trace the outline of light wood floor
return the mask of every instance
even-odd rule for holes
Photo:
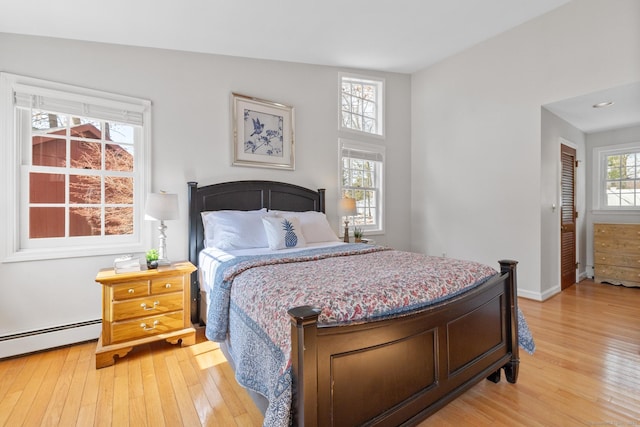
[[[537,352],[532,356],[522,352],[518,384],[481,382],[421,424],[421,426],[556,426],[637,425],[640,418],[640,288],[627,288],[596,284],[585,280],[543,303],[521,299],[520,306],[525,314],[537,344]],[[263,418],[242,388],[237,385],[228,364],[215,344],[204,339],[200,330],[197,345],[182,348],[164,343],[156,343],[138,348],[111,367],[95,370],[95,341],[23,357],[0,361],[0,426],[96,426],[260,426]]]

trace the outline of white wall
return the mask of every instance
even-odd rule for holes
[[[381,73],[327,67],[91,43],[4,34],[0,33],[0,70],[23,75],[148,99],[153,102],[152,157],[152,189],[178,193],[182,204],[181,220],[168,222],[168,256],[173,259],[185,259],[187,255],[187,213],[186,182],[193,179],[203,185],[238,179],[260,179],[284,181],[312,188],[327,188],[327,216],[337,232],[338,146],[338,71],[349,71],[384,77],[386,81],[386,142],[379,142],[387,146],[386,183],[386,236],[375,236],[376,241],[403,249],[409,249],[410,235],[409,190],[410,184],[410,75]],[[0,358],[10,343],[1,339],[12,334],[101,318],[100,286],[94,282],[96,270],[111,265],[113,256],[0,264]],[[296,153],[296,170],[292,172],[231,166],[230,95],[231,91],[292,105],[295,109]],[[24,347],[25,352],[36,349]]]
[[[575,0],[560,8],[478,45],[412,76],[412,249],[426,253],[476,259],[495,264],[498,259],[511,258],[519,261],[519,295],[543,300],[542,265],[542,235],[552,232],[546,223],[543,229],[541,214],[543,207],[540,195],[555,190],[542,187],[541,122],[541,105],[637,80],[640,73],[640,2],[633,0]],[[545,187],[553,184],[545,179]]]

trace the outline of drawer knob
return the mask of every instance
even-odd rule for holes
[[[153,322],[153,326],[149,327],[146,323],[141,323],[140,326],[143,330],[148,331],[154,330],[159,323],[158,319]]]
[[[171,283],[166,283],[165,286],[166,290],[167,289],[171,288]]]
[[[128,293],[131,294],[133,294],[135,292],[134,289],[130,289],[132,288],[128,289]]]
[[[154,307],[147,307],[147,304],[145,303],[141,303],[141,307],[144,308],[142,309],[148,311],[156,309],[156,308],[159,304],[159,301],[154,301],[153,306]]]

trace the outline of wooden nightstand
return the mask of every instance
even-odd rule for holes
[[[134,346],[160,340],[175,344],[181,341],[182,346],[195,344],[195,330],[191,324],[190,307],[190,274],[197,269],[193,264],[185,261],[151,270],[116,274],[113,269],[104,269],[99,272],[95,280],[103,285],[102,331],[96,350],[96,369],[113,365],[115,356],[123,357],[131,351]]]

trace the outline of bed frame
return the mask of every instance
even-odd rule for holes
[[[361,425],[384,426],[413,425],[432,414],[484,378],[498,383],[502,368],[509,383],[515,383],[518,375],[519,357],[518,350],[516,261],[499,261],[501,273],[484,284],[452,299],[403,317],[365,323],[326,327],[317,324],[319,310],[309,306],[295,307],[288,310],[291,318],[294,426],[342,426]],[[325,211],[325,190],[314,191],[290,184],[268,181],[238,181],[200,187],[194,182],[189,182],[189,259],[196,266],[198,262],[198,253],[203,247],[204,237],[200,211],[226,209],[249,210],[262,208],[295,211]],[[194,273],[192,277],[192,295],[199,295],[198,276]]]

